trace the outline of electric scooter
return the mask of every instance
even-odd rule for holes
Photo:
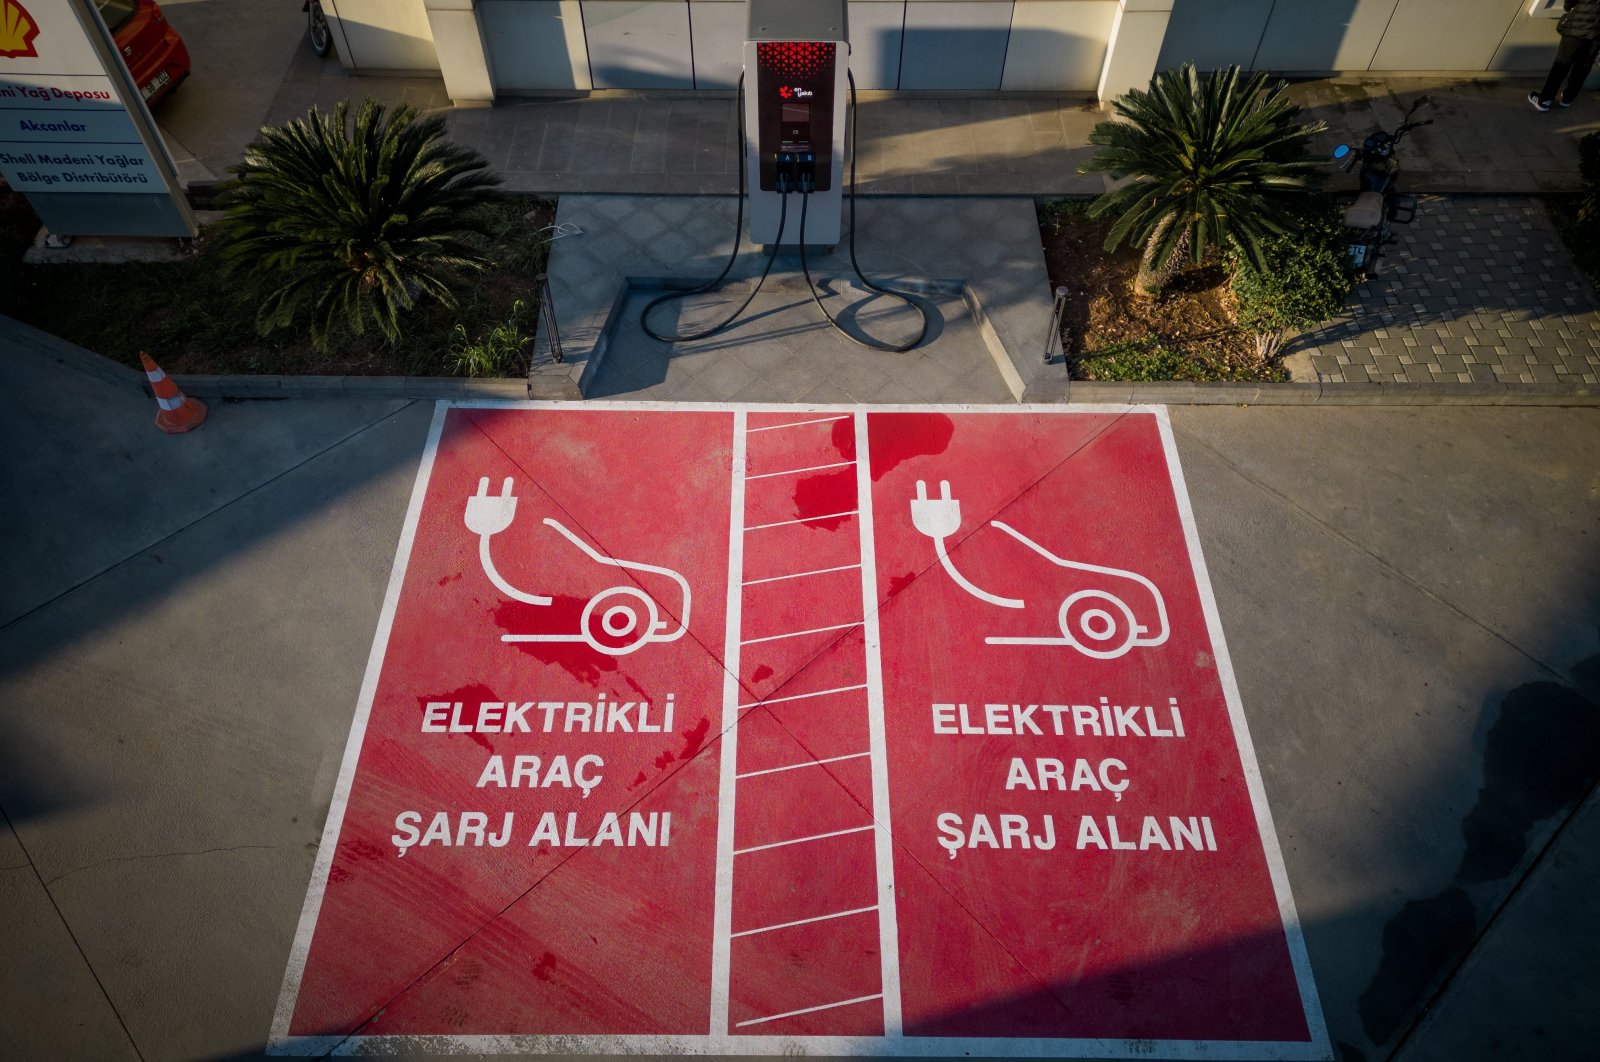
[[[1344,160],[1343,172],[1348,172],[1359,160],[1359,191],[1339,197],[1345,207],[1343,218],[1347,233],[1347,245],[1352,264],[1364,279],[1376,276],[1384,245],[1393,242],[1392,224],[1410,224],[1416,215],[1416,198],[1399,194],[1397,188],[1400,165],[1394,153],[1402,139],[1413,129],[1432,124],[1434,120],[1412,121],[1412,116],[1422,107],[1432,102],[1428,95],[1416,99],[1393,134],[1381,129],[1368,136],[1359,148],[1353,149],[1347,144],[1340,144],[1333,153],[1334,160]]]

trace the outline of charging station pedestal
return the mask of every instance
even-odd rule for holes
[[[831,248],[840,240],[843,206],[843,177],[849,49],[846,0],[748,0],[746,41],[744,49],[745,91],[744,113],[750,242],[766,247],[797,248],[801,241],[801,187],[809,186],[804,239],[807,248]],[[789,188],[786,219],[779,232],[784,186]]]

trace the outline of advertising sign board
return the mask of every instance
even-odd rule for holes
[[[177,181],[176,169],[91,0],[0,0],[0,172],[12,188],[24,193],[51,233],[62,235],[194,236],[197,228]]]

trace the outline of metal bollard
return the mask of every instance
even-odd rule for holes
[[[539,273],[535,279],[541,302],[541,315],[545,322],[550,351],[553,362],[560,364],[564,360],[555,313],[553,297],[547,273]]]
[[[1061,335],[1061,329],[1066,306],[1067,288],[1063,286],[1055,288],[1054,303],[1049,331],[1045,339],[1043,357],[1043,362],[1049,365],[1055,353],[1060,353],[1065,361],[1065,345]]]

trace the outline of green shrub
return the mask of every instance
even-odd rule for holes
[[[1232,289],[1238,301],[1237,322],[1255,334],[1257,352],[1264,360],[1274,357],[1290,332],[1304,330],[1336,316],[1341,311],[1354,282],[1342,220],[1333,206],[1307,215],[1298,230],[1263,240],[1259,262],[1235,252]]]
[[[527,197],[512,195],[496,195],[481,211],[484,230],[491,234],[488,253],[498,269],[531,278],[546,270],[551,246],[550,233],[539,224],[547,214],[541,209],[530,210],[530,201]]]
[[[308,318],[315,346],[325,350],[330,330],[341,320],[358,335],[371,323],[392,343],[401,337],[401,314],[425,300],[454,305],[453,285],[462,273],[482,270],[490,264],[476,237],[489,237],[482,209],[490,188],[500,182],[479,153],[448,141],[442,115],[424,117],[404,104],[390,112],[369,98],[362,103],[351,127],[348,103],[340,102],[330,117],[313,108],[305,118],[267,129],[247,149],[221,199],[226,214],[215,230],[223,242],[231,279],[242,283],[258,301],[256,324],[262,335]]]
[[[1579,164],[1580,174],[1586,189],[1592,196],[1600,192],[1600,131],[1591,131],[1579,139]]]
[[[1115,342],[1080,356],[1075,367],[1081,379],[1096,381],[1145,382],[1174,380],[1185,381],[1232,381],[1250,379],[1249,370],[1227,366],[1217,358],[1183,352],[1168,345],[1157,337]]]
[[[1258,262],[1264,240],[1291,229],[1298,216],[1312,201],[1325,164],[1310,155],[1310,136],[1326,127],[1324,123],[1299,121],[1300,108],[1287,97],[1285,81],[1270,84],[1264,72],[1244,76],[1237,66],[1216,70],[1202,78],[1190,63],[1155,75],[1148,91],[1132,90],[1113,101],[1118,120],[1099,122],[1090,133],[1089,142],[1101,149],[1079,172],[1104,172],[1123,183],[1095,199],[1087,212],[1094,218],[1116,215],[1104,247],[1112,251],[1126,240],[1143,249],[1136,288],[1144,293],[1160,290],[1185,255],[1199,265],[1211,250],[1235,249]]]
[[[450,368],[458,375],[473,377],[506,377],[522,375],[527,371],[528,348],[533,337],[526,329],[532,329],[536,324],[525,300],[517,299],[507,319],[496,324],[476,340],[471,339],[465,325],[455,324],[448,354]]]
[[[1037,212],[1041,228],[1049,228],[1054,232],[1059,232],[1061,226],[1069,219],[1087,216],[1091,200],[1081,198],[1050,200],[1039,205]]]
[[[1579,169],[1583,189],[1576,195],[1552,196],[1546,200],[1546,210],[1568,252],[1596,290],[1600,292],[1600,131],[1586,133],[1579,141]]]

